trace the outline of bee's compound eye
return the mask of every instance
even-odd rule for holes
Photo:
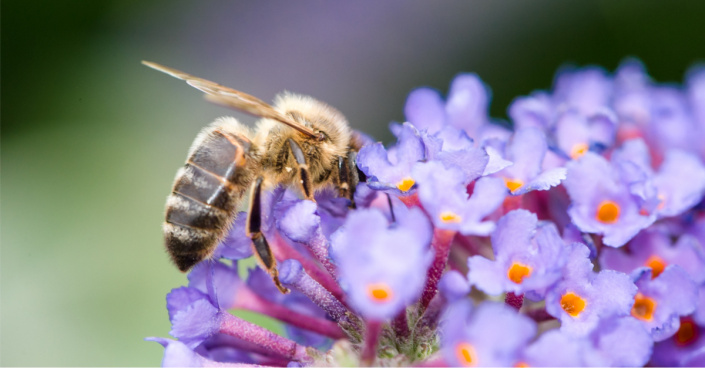
[[[327,137],[324,132],[319,131],[317,132],[316,133],[316,138],[318,141],[322,141],[326,139]]]

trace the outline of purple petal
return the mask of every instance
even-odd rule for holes
[[[233,306],[239,288],[243,285],[243,281],[238,277],[237,262],[231,266],[218,262],[213,262],[212,264],[206,263],[201,263],[192,269],[188,276],[189,282],[189,288],[194,288],[208,295],[207,278],[211,272],[213,272],[213,283],[219,304],[226,308]]]
[[[553,121],[554,108],[550,98],[547,94],[543,92],[535,93],[528,97],[520,97],[515,99],[509,107],[509,115],[517,128],[534,127],[542,129],[548,128],[552,125]]]
[[[515,132],[514,136],[508,147],[508,159],[515,163],[506,169],[503,174],[513,179],[518,179],[524,181],[529,181],[539,174],[547,148],[546,138],[543,132],[535,128],[524,128]]]
[[[207,299],[201,299],[190,304],[187,308],[176,313],[173,319],[170,334],[193,348],[209,337],[215,334],[220,329],[220,320],[218,311]]]
[[[313,201],[303,200],[288,209],[283,216],[277,220],[278,225],[281,231],[288,237],[296,242],[307,243],[315,234],[320,225],[320,217],[316,214],[317,206]]]
[[[438,131],[445,125],[446,115],[444,107],[444,103],[438,91],[428,88],[418,88],[410,93],[405,104],[404,111],[407,121],[411,123],[420,130],[426,130],[431,133]]]
[[[566,178],[567,172],[567,168],[556,168],[548,170],[542,172],[537,176],[514,192],[511,194],[520,195],[535,190],[547,190],[560,184]]]
[[[604,366],[617,366],[638,367],[643,366],[648,362],[651,355],[653,343],[649,335],[640,324],[638,321],[630,317],[625,317],[621,318],[614,318],[603,320],[600,324],[593,337],[596,341],[596,346],[601,355],[605,358]]]
[[[170,321],[173,321],[175,315],[179,312],[186,309],[190,305],[199,300],[208,298],[207,294],[204,293],[197,289],[190,287],[181,287],[170,290],[172,291],[166,296],[167,304],[167,308]]]
[[[444,273],[438,284],[438,289],[442,296],[449,302],[453,302],[466,296],[470,293],[470,285],[465,277],[457,271],[451,270]]]
[[[488,121],[488,108],[490,96],[489,88],[487,88],[476,74],[460,74],[453,79],[446,104],[446,110],[449,119],[452,125],[467,132],[472,133],[476,131],[477,127]]]
[[[491,146],[485,146],[484,148],[489,158],[485,169],[482,174],[484,176],[492,174],[498,172],[503,169],[512,165],[512,162],[504,159],[500,151],[495,148]]]
[[[506,277],[505,270],[498,264],[482,256],[477,255],[468,258],[468,266],[469,270],[468,277],[469,283],[484,292],[490,295],[499,295],[505,291],[505,282],[503,282]]]
[[[660,216],[672,216],[677,215],[691,208],[701,201],[705,192],[705,168],[698,158],[688,153],[677,150],[671,150],[666,153],[664,161],[654,181],[659,193],[663,198],[662,207],[659,211]]]
[[[252,249],[251,240],[247,237],[245,228],[246,224],[247,214],[246,212],[239,212],[235,220],[232,228],[229,232],[224,240],[220,243],[215,252],[213,258],[217,259],[221,257],[234,260],[249,258],[253,254]]]

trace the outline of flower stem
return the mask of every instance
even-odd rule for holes
[[[382,323],[379,321],[372,320],[367,322],[364,343],[361,359],[363,366],[371,366],[373,363],[376,356],[377,342],[378,344],[380,333],[381,333]]]
[[[421,303],[419,309],[419,316],[423,314],[425,310],[437,292],[437,285],[446,267],[452,241],[456,233],[455,231],[440,229],[434,229],[434,233],[431,245],[435,252],[434,259],[432,264],[427,273],[427,280],[421,298]]]
[[[272,250],[279,262],[288,259],[294,259],[300,262],[307,274],[321,285],[339,300],[343,300],[344,294],[340,287],[330,274],[322,270],[314,261],[309,258],[307,258],[297,251],[279,234],[276,232],[271,243]]]
[[[293,360],[304,362],[313,362],[312,357],[307,353],[306,348],[288,339],[278,335],[264,328],[234,316],[226,312],[220,312],[222,319],[221,325],[218,332],[232,336],[257,345],[277,355]]]
[[[296,327],[312,331],[337,340],[346,336],[339,326],[333,322],[323,319],[299,313],[290,309],[261,297],[246,286],[242,286],[238,291],[236,300],[232,308],[245,309],[266,315]]]

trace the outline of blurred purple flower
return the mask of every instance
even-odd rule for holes
[[[431,226],[420,210],[412,209],[402,216],[402,212],[397,214],[397,223],[388,226],[387,220],[381,212],[372,209],[368,210],[363,209],[350,214],[343,227],[332,236],[331,248],[333,258],[339,266],[341,284],[347,292],[353,307],[365,317],[377,320],[385,320],[394,316],[420,296],[425,281],[426,271],[433,257],[429,247],[431,237]]]
[[[442,354],[449,366],[511,366],[518,362],[522,350],[535,335],[537,329],[535,323],[525,316],[517,314],[515,310],[503,304],[486,302],[473,309],[470,300],[464,299],[450,305],[441,321],[441,346]]]
[[[669,265],[657,278],[652,278],[652,269],[645,267],[633,271],[632,277],[639,291],[636,295],[631,314],[643,323],[655,341],[661,341],[673,335],[678,329],[680,325],[680,317],[691,314],[695,310],[698,294],[697,286],[682,268],[676,265]]]
[[[625,252],[620,249],[604,249],[600,256],[600,265],[605,269],[611,269],[626,273],[630,273],[640,267],[651,267],[653,277],[659,276],[668,265],[678,265],[684,269],[694,281],[700,284],[705,282],[705,253],[699,242],[693,237],[689,235],[683,235],[673,244],[670,236],[664,230],[650,228],[641,232],[628,243],[626,247],[629,252]]]

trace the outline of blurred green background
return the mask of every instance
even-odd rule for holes
[[[164,202],[177,168],[182,165],[188,147],[199,129],[228,110],[205,103],[196,90],[140,65],[143,58],[201,75],[268,100],[283,89],[313,95],[341,109],[353,126],[388,142],[387,123],[401,120],[405,97],[414,86],[429,85],[445,91],[453,76],[460,71],[476,71],[493,89],[492,115],[506,118],[506,108],[514,97],[550,87],[555,70],[566,63],[601,65],[612,71],[626,55],[640,58],[656,80],[680,82],[687,68],[705,59],[705,2],[600,1],[586,2],[544,1],[395,1],[373,2],[273,1],[241,2],[151,1],[7,0],[2,2],[2,41],[0,317],[0,365],[41,366],[159,366],[164,349],[155,343],[141,341],[146,336],[168,336],[169,326],[164,296],[186,280],[169,262],[163,249],[160,229]]]

